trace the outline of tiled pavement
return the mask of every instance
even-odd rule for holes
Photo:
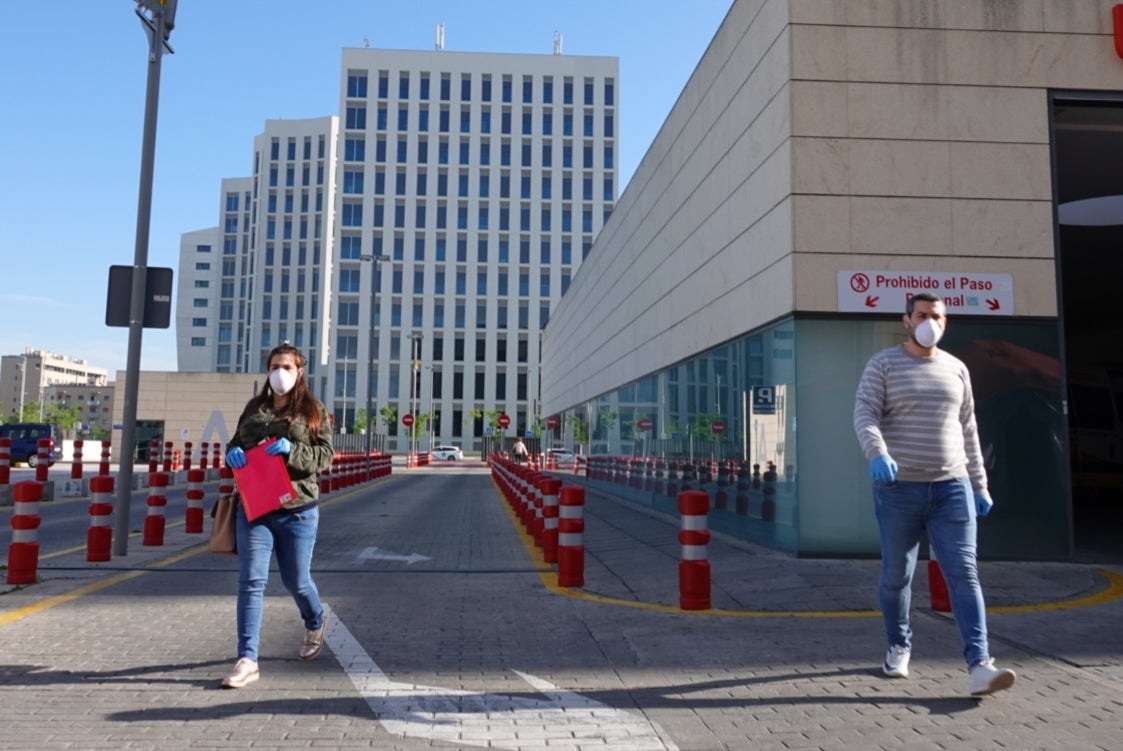
[[[392,477],[326,497],[313,571],[332,614],[325,654],[310,664],[295,660],[302,625],[275,575],[267,596],[260,681],[236,692],[217,688],[234,659],[235,560],[202,552],[199,538],[171,527],[161,549],[132,544],[129,555],[101,566],[87,565],[81,552],[41,560],[39,583],[0,595],[0,749],[347,749],[496,748],[521,749],[1123,749],[1123,569],[1080,564],[982,563],[994,655],[1020,673],[1012,690],[982,699],[967,697],[959,642],[950,617],[929,611],[923,575],[915,585],[913,678],[889,681],[878,673],[883,646],[874,590],[877,563],[869,560],[804,560],[718,537],[709,545],[715,613],[678,612],[678,521],[589,490],[586,499],[586,585],[565,593],[544,573],[484,468],[442,468],[396,471]]]

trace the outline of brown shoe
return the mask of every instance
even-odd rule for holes
[[[299,659],[302,661],[308,661],[316,658],[322,650],[327,618],[326,612],[323,612],[321,626],[317,629],[306,629],[299,652]]]

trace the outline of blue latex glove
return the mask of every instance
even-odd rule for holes
[[[994,503],[987,492],[973,494],[977,516],[986,516],[992,508]]]
[[[229,467],[237,469],[244,467],[247,462],[246,454],[241,447],[234,447],[226,454],[226,463]]]
[[[291,442],[286,437],[281,437],[267,446],[266,445],[265,452],[270,455],[287,455],[290,453],[292,446]]]
[[[869,467],[871,477],[875,483],[884,484],[891,484],[895,479],[898,470],[898,466],[894,460],[887,455],[881,455],[870,461]]]

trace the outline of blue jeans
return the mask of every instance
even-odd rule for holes
[[[295,513],[280,511],[269,513],[251,522],[246,519],[243,509],[239,507],[237,518],[237,548],[240,567],[237,603],[238,656],[257,661],[263,610],[264,595],[269,573],[270,559],[275,551],[282,582],[295,601],[306,629],[317,629],[322,625],[324,614],[316,586],[311,577],[310,566],[318,528],[319,508],[315,507]]]
[[[976,513],[971,485],[966,478],[931,483],[898,481],[888,485],[874,484],[873,493],[877,520],[879,525],[882,562],[879,586],[879,598],[889,645],[911,647],[912,632],[909,623],[911,587],[921,537],[926,531],[930,546],[947,584],[953,613],[964,647],[964,657],[969,667],[989,658],[985,605],[976,567]]]

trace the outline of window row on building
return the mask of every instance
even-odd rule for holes
[[[490,103],[496,95],[500,103],[514,104],[517,85],[523,104],[548,105],[558,103],[568,106],[577,105],[615,107],[615,79],[610,77],[599,79],[601,98],[597,100],[598,78],[594,76],[583,76],[579,80],[572,76],[499,74],[463,72],[458,75],[456,89],[460,103],[474,101],[474,91],[479,102]],[[375,97],[380,100],[390,99],[392,75],[397,83],[397,99],[428,101],[434,98],[442,102],[453,102],[454,76],[453,72],[441,72],[435,75],[428,71],[397,70],[395,75],[384,69],[373,74],[376,82]],[[370,71],[351,69],[346,72],[346,99],[368,99]],[[437,83],[435,97],[432,83],[435,78]],[[555,94],[561,95],[555,103]]]

